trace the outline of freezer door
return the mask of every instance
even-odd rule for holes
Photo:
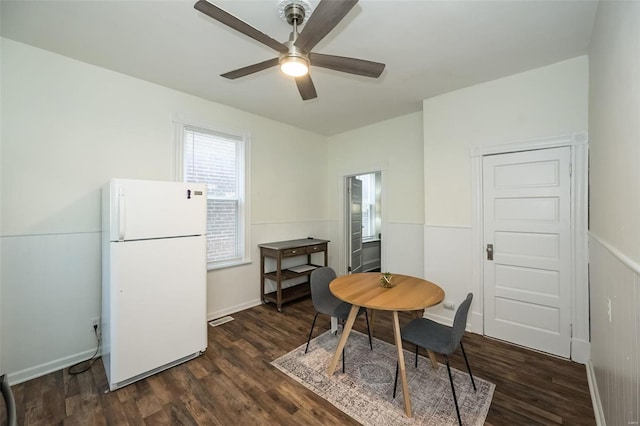
[[[119,179],[112,179],[104,190],[108,192],[108,197],[104,197],[103,214],[109,218],[103,216],[103,223],[109,227],[108,232],[110,241],[121,241],[205,234],[206,230],[207,201],[206,192],[206,184]]]
[[[110,269],[109,343],[109,381],[111,385],[124,381],[197,352],[205,350],[207,346],[206,289],[206,236],[175,238],[117,243],[110,243],[111,264]]]

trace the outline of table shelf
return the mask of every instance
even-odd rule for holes
[[[284,269],[280,271],[282,280],[286,280],[293,279],[301,277],[309,276],[314,270],[310,270],[302,272],[298,272],[288,269]],[[277,271],[273,271],[265,273],[265,278],[273,281],[277,281]],[[312,267],[313,265],[314,269],[322,266],[316,265],[311,264]]]
[[[282,304],[302,298],[306,297],[310,295],[310,287],[309,282],[304,282],[288,288],[281,289],[280,299],[280,303]],[[278,291],[268,293],[264,294],[263,298],[266,304],[268,302],[276,304],[278,303]]]

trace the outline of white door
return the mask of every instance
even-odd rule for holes
[[[357,273],[362,272],[362,182],[355,177],[348,177],[349,209],[349,217],[350,259],[350,264],[348,269],[350,273]]]
[[[571,296],[570,159],[570,147],[485,156],[483,160],[483,234],[485,251],[484,270],[484,329],[486,335],[564,357],[570,357],[571,323]]]

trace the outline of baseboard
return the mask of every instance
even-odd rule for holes
[[[590,342],[580,339],[573,338],[571,341],[571,359],[575,362],[582,364],[586,364],[591,360],[590,351]]]
[[[15,385],[71,366],[77,363],[90,359],[95,352],[95,348],[55,360],[12,373],[7,373],[7,378],[10,385]],[[261,304],[261,299],[254,299],[254,300],[225,309],[208,313],[207,317],[207,321],[244,310]]]
[[[445,316],[435,314],[427,312],[423,313],[423,317],[442,324],[452,327],[453,325],[453,320]],[[471,323],[467,322],[465,329],[466,331],[478,334],[473,329]]]
[[[476,334],[483,335],[484,331],[483,324],[483,317],[482,313],[471,311],[467,319],[466,331]],[[429,316],[425,313],[424,317],[428,318],[446,325],[451,326],[453,325],[453,319],[439,315],[429,314]]]
[[[425,311],[423,315],[423,317],[442,324],[452,327],[453,323],[453,321],[450,317],[440,315]]]
[[[50,373],[55,372],[74,365],[80,362],[90,359],[95,354],[95,349],[90,350],[75,354],[22,370],[6,374],[10,385],[15,385]],[[101,362],[101,360],[97,360],[94,362]]]
[[[207,315],[207,321],[209,321],[228,315],[244,310],[260,305],[263,302],[259,299],[255,299],[250,301],[217,311],[209,312]]]
[[[473,333],[483,335],[484,331],[484,321],[483,314],[480,312],[472,311],[470,314],[471,329],[470,329]]]
[[[606,422],[600,397],[597,384],[594,368],[591,359],[586,364],[586,370],[588,382],[596,423],[599,426],[606,426]]]

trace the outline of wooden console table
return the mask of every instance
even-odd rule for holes
[[[328,240],[309,238],[260,244],[259,243],[261,276],[260,282],[262,302],[267,303],[275,303],[279,312],[282,312],[282,304],[291,301],[310,295],[309,278],[310,274],[316,267],[328,265]],[[300,257],[299,265],[289,267],[298,270],[282,269],[282,259]],[[284,289],[281,287],[284,281],[300,277],[307,277],[307,281]],[[324,265],[311,264],[311,254],[324,252]],[[276,269],[269,272],[265,271],[265,258],[273,258],[276,263]],[[276,285],[276,290],[265,294],[265,278],[274,281]]]

